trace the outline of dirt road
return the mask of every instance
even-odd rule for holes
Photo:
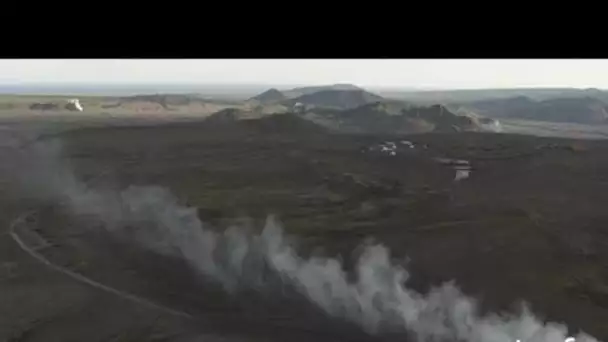
[[[31,220],[38,210],[28,210],[27,203],[14,203],[5,193],[2,199],[3,214],[1,218],[2,232],[0,236],[0,322],[0,341],[48,341],[66,342],[75,341],[224,341],[229,342],[252,341],[273,341],[284,339],[286,333],[276,334],[265,328],[253,333],[239,331],[246,329],[222,328],[221,332],[210,328],[204,317],[198,317],[162,304],[138,294],[138,285],[141,292],[145,292],[137,282],[130,289],[137,289],[132,292],[95,280],[46,258],[42,252],[52,244],[30,229]],[[34,135],[29,131],[22,131],[22,127],[7,127],[0,130],[0,144],[2,148],[13,149]],[[113,259],[108,255],[100,255],[101,259]],[[292,340],[298,340],[298,336],[293,336]],[[335,341],[330,338],[325,341]]]
[[[84,284],[46,266],[28,254],[14,241],[9,232],[11,220],[17,217],[22,209],[19,204],[9,202],[7,196],[1,196],[2,205],[0,247],[0,341],[75,341],[123,341],[130,340],[175,341],[186,340],[192,336],[186,333],[183,318],[143,305],[138,305],[132,301]],[[3,126],[0,130],[0,148],[14,148],[23,137],[31,137],[30,131],[23,127]]]

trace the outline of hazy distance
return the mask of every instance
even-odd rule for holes
[[[78,85],[81,90],[84,85],[129,87],[133,86],[170,85],[177,88],[191,89],[208,85],[216,87],[239,85],[244,88],[278,86],[320,85],[325,84],[348,83],[368,88],[390,88],[408,90],[471,89],[536,87],[551,88],[608,88],[608,60],[576,59],[536,59],[532,60],[500,59],[475,60],[469,59],[316,59],[223,59],[167,59],[163,60],[147,59],[43,59],[27,60],[6,59],[0,61],[0,91],[6,92],[16,88]]]

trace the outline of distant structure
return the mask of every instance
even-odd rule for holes
[[[293,112],[297,114],[301,114],[305,112],[306,111],[306,107],[303,103],[299,102],[296,102],[293,107]]]
[[[491,118],[481,118],[479,121],[482,128],[487,131],[499,133],[502,132],[502,125],[501,125],[499,120]]]
[[[69,99],[66,104],[65,107],[67,110],[74,111],[82,112],[83,110],[83,108],[78,99]]]

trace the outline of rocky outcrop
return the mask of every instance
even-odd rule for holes
[[[443,132],[458,131],[475,131],[480,129],[479,123],[474,117],[465,115],[458,115],[452,112],[442,105],[434,105],[427,107],[412,107],[402,110],[402,115],[409,118],[413,118],[426,121],[434,126],[433,131]]]
[[[209,123],[227,123],[234,122],[243,118],[244,114],[242,110],[234,108],[228,108],[219,111],[207,117],[205,121]]]
[[[406,133],[441,132],[480,131],[481,126],[475,117],[463,115],[457,115],[441,105],[425,107],[412,106],[406,103],[392,103],[376,102],[345,110],[325,109],[310,110],[307,115],[310,119],[338,130],[354,132],[371,133]]]
[[[282,101],[286,99],[286,96],[278,90],[274,88],[272,88],[262,93],[251,98],[250,100],[253,100],[261,102],[261,103],[276,102]]]

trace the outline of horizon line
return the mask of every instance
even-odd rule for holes
[[[0,81],[0,87],[47,87],[51,88],[56,87],[85,86],[102,88],[111,87],[115,87],[119,88],[130,87],[165,86],[198,87],[268,87],[272,88],[277,87],[312,87],[338,85],[351,85],[363,88],[390,90],[399,90],[416,92],[421,91],[460,91],[505,90],[539,89],[550,90],[568,89],[589,90],[607,90],[605,88],[589,86],[585,87],[575,86],[561,86],[547,85],[500,87],[493,86],[483,87],[454,87],[446,88],[442,87],[405,85],[401,86],[389,85],[361,85],[354,83],[345,82],[325,83],[302,83],[298,84],[280,83],[207,83],[179,82],[153,82],[139,83],[117,82],[115,83],[105,82],[5,82]]]

